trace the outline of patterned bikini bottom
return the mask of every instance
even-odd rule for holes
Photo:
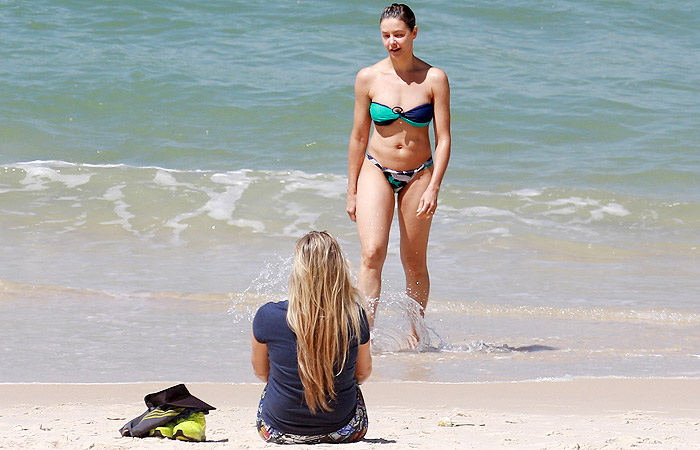
[[[368,152],[365,157],[373,164],[380,169],[393,189],[394,193],[397,193],[404,187],[421,171],[433,165],[433,159],[431,157],[419,167],[415,169],[402,171],[394,170],[383,166],[373,157]]]

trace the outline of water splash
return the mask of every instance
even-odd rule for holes
[[[238,324],[244,321],[252,322],[258,308],[264,304],[271,301],[280,301],[286,299],[287,295],[287,282],[292,265],[293,257],[284,257],[277,255],[277,259],[266,263],[264,267],[260,273],[243,292],[229,295],[233,304],[228,313],[232,318],[234,323]]]
[[[372,340],[373,350],[379,352],[400,352],[404,351],[417,352],[428,352],[439,351],[445,344],[444,340],[433,327],[429,326],[423,314],[423,307],[404,292],[398,292],[390,289],[384,293],[379,301],[375,323],[375,327],[372,331]],[[388,284],[384,280],[385,287]]]

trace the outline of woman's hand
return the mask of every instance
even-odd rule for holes
[[[356,222],[356,193],[352,193],[348,192],[347,197],[347,202],[346,211],[352,221]]]
[[[433,188],[429,187],[423,194],[420,199],[417,211],[417,217],[422,218],[428,219],[432,217],[436,210],[437,206],[438,190]]]

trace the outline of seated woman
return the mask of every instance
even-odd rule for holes
[[[329,443],[352,442],[362,439],[367,431],[368,421],[363,397],[358,385],[369,377],[372,367],[369,338],[369,327],[359,291],[352,285],[348,265],[339,243],[329,233],[313,231],[302,237],[296,244],[293,265],[289,282],[289,297],[287,301],[267,303],[258,310],[253,321],[252,352],[251,362],[256,376],[266,383],[259,405],[256,424],[260,435],[265,441],[277,443]]]

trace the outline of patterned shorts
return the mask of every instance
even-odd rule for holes
[[[262,408],[267,389],[267,385],[262,394],[258,409],[256,423],[257,429],[262,439],[268,442],[280,444],[306,444],[329,443],[345,443],[358,441],[364,437],[367,431],[368,425],[368,418],[363,397],[359,387],[357,387],[357,405],[354,417],[350,421],[347,425],[336,431],[331,433],[319,435],[299,435],[278,431],[263,421],[262,416]]]

